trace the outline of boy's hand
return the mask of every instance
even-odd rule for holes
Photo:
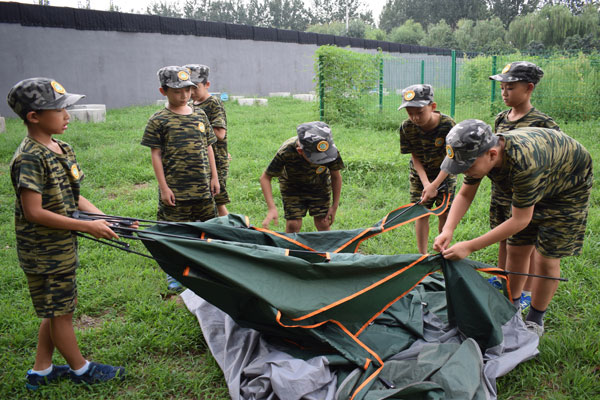
[[[453,233],[454,232],[443,231],[435,238],[433,247],[435,251],[442,252],[446,250],[452,239]]]
[[[275,226],[278,226],[278,214],[277,209],[271,209],[270,211],[269,209],[266,217],[263,221],[262,223],[262,227],[266,229],[269,229],[269,225],[271,221],[273,221]]]
[[[325,217],[325,219],[328,223],[330,227],[333,223],[334,223],[337,210],[336,208],[330,207]]]
[[[112,238],[117,239],[120,237],[109,227],[110,223],[106,220],[98,219],[99,220],[86,221],[86,228],[84,232],[88,233],[92,235],[97,238],[111,239]]]
[[[166,187],[167,188],[161,188],[160,192],[161,194],[161,199],[163,203],[169,206],[175,206],[175,198],[174,194],[170,188]]]
[[[212,177],[210,181],[211,189],[210,187],[212,195],[214,196],[220,193],[220,185],[217,177],[213,178]]]
[[[424,185],[424,189],[421,196],[421,202],[427,202],[428,200],[436,197],[438,193],[438,189],[431,184],[427,184],[429,185]]]
[[[469,256],[473,251],[470,245],[470,241],[464,241],[458,243],[447,249],[442,252],[443,258],[451,260],[460,260],[465,258]]]

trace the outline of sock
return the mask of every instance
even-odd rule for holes
[[[522,294],[526,296],[530,296],[531,298],[531,291],[528,291],[524,290],[523,289]]]
[[[520,296],[514,299],[512,299],[512,301],[515,307],[520,308]]]
[[[526,321],[531,321],[541,326],[543,326],[543,318],[546,312],[546,310],[542,311],[536,309],[532,306],[531,305],[528,313],[526,317]]]
[[[71,369],[75,375],[80,376],[84,374],[88,370],[89,366],[89,361],[87,360],[85,360],[86,362],[84,366],[79,369],[75,370],[73,370]]]
[[[51,366],[43,370],[39,370],[39,371],[32,369],[31,372],[41,376],[45,376],[51,373],[53,368],[53,365],[51,365]]]

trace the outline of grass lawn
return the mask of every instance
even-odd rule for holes
[[[14,151],[27,131],[18,119],[7,119],[7,132],[0,134],[0,355],[0,399],[46,398],[59,399],[228,399],[228,392],[220,370],[207,349],[196,319],[177,298],[167,295],[165,275],[155,262],[80,238],[80,267],[78,271],[79,302],[75,315],[76,332],[82,352],[89,360],[126,366],[128,376],[125,381],[92,386],[76,386],[68,381],[42,388],[35,395],[25,390],[24,375],[34,362],[39,321],[33,310],[25,279],[17,260],[13,224],[14,198],[8,166]],[[498,381],[499,399],[600,399],[600,239],[599,192],[597,184],[593,193],[586,240],[582,255],[562,260],[563,274],[570,282],[561,283],[549,310],[546,322],[547,332],[540,344],[540,356],[523,364]],[[157,189],[148,149],[139,144],[147,119],[159,108],[148,106],[107,111],[107,123],[95,124],[72,123],[61,139],[73,145],[85,176],[81,193],[106,213],[154,220],[157,206]],[[371,226],[390,210],[408,202],[408,155],[400,155],[398,133],[393,130],[382,131],[333,125],[334,138],[347,167],[343,172],[342,198],[334,229],[347,229]],[[252,224],[259,225],[267,212],[257,179],[284,140],[294,135],[296,124],[319,119],[314,106],[294,100],[273,98],[267,107],[242,107],[228,103],[229,147],[232,158],[228,189],[232,202],[228,207],[230,212],[248,215]],[[489,180],[485,180],[472,207],[455,232],[455,240],[468,239],[488,231]],[[406,226],[363,243],[362,251],[374,254],[415,253],[414,226]],[[558,120],[563,130],[584,144],[594,157],[600,153],[600,142],[597,137],[598,120],[567,124]],[[493,264],[498,247],[492,246],[473,254],[472,258]],[[279,231],[285,228],[278,186],[273,184],[280,215]],[[435,236],[438,223],[431,221],[430,243]],[[304,230],[314,230],[313,222],[306,218]],[[63,364],[65,360],[56,352],[54,363]],[[136,249],[145,251],[139,243],[133,243]]]

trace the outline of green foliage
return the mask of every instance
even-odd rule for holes
[[[333,22],[329,23],[310,25],[306,31],[315,33],[324,34],[336,35],[341,36],[345,36],[346,32],[346,28],[344,23],[340,22]]]
[[[465,19],[460,20],[454,33],[455,41],[459,48],[463,50],[473,51],[496,54],[501,53],[511,53],[515,49],[507,46],[504,40],[505,32],[502,22],[498,17],[486,20],[480,20],[476,22],[471,20]]]
[[[364,39],[375,40],[379,40],[384,41],[388,40],[386,32],[380,29],[368,26],[366,27]]]
[[[427,33],[424,38],[420,42],[420,44],[426,46],[442,48],[455,48],[456,44],[451,26],[447,24],[445,20],[441,19],[438,23],[434,24],[430,24],[427,29]]]
[[[321,46],[316,52],[316,59],[317,93],[319,93],[319,85],[324,84],[324,96],[322,100],[325,104],[324,113],[327,123],[344,121],[348,123],[360,117],[366,111],[360,98],[378,86],[381,55],[364,54],[345,49],[338,48],[334,46]]]
[[[406,44],[418,44],[425,37],[425,33],[420,23],[416,22],[411,19],[409,19],[402,24],[403,25],[397,27],[392,30],[389,36],[389,40],[394,42]]]

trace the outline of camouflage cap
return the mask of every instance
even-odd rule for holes
[[[500,74],[494,75],[489,77],[490,80],[494,80],[502,82],[515,82],[519,81],[530,82],[536,85],[544,75],[542,69],[533,63],[525,61],[518,61],[510,63],[505,66]]]
[[[210,70],[208,66],[199,64],[188,64],[183,67],[189,70],[190,78],[193,83],[203,83],[208,80],[209,72]]]
[[[53,79],[40,77],[23,80],[14,85],[9,92],[7,97],[7,101],[9,105],[17,115],[26,121],[27,112],[41,110],[52,110],[66,108],[73,105],[85,96],[84,95],[67,93],[63,86]]]
[[[432,86],[428,84],[419,84],[415,85],[412,85],[402,90],[402,97],[403,101],[401,105],[398,109],[399,110],[406,107],[423,107],[430,104],[433,100],[434,96],[434,92]]]
[[[491,127],[483,121],[474,119],[469,119],[459,123],[452,128],[446,137],[446,157],[439,168],[450,174],[455,175],[466,171],[475,161],[478,157],[497,144],[499,137],[492,133]]]
[[[335,160],[338,156],[338,150],[333,141],[330,127],[326,123],[319,121],[315,121],[301,124],[297,126],[297,132],[300,146],[308,160],[315,164],[325,164]]]
[[[190,78],[190,74],[187,68],[177,66],[168,66],[160,69],[157,73],[161,86],[166,86],[172,88],[182,88],[190,86],[196,86]]]

